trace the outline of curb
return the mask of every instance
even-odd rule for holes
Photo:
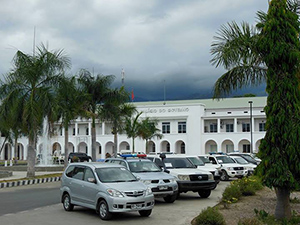
[[[27,180],[23,180],[8,182],[10,181],[6,182],[0,183],[0,189],[2,188],[6,188],[13,187],[29,185],[36,184],[51,182],[56,182],[61,180],[61,179],[60,175],[59,177],[54,177],[42,178]]]

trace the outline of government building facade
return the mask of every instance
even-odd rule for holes
[[[267,97],[253,97],[249,98],[229,98],[217,100],[207,99],[172,101],[142,102],[133,103],[141,114],[140,119],[148,117],[158,120],[157,128],[161,130],[163,137],[160,139],[155,138],[150,141],[148,145],[148,152],[170,152],[190,154],[206,154],[210,152],[230,152],[234,151],[245,152],[257,152],[262,138],[265,136],[265,128],[266,116],[264,110],[266,103]],[[72,122],[69,128],[69,152],[84,152],[91,156],[91,121],[84,118],[78,118]],[[96,128],[96,155],[97,159],[104,159],[107,152],[112,154],[113,144],[113,140],[112,127],[110,123],[97,121]],[[37,154],[42,152],[43,146],[47,146],[46,149],[48,155],[56,155],[64,153],[64,131],[60,129],[60,124],[55,124],[51,137],[45,142],[45,138],[40,137],[37,143]],[[0,160],[9,160],[15,158],[26,160],[27,154],[28,141],[27,137],[21,137],[18,141],[17,149],[15,154],[15,147],[9,143],[2,143],[6,140],[2,136],[0,143],[5,145],[0,156]],[[132,142],[131,138],[127,138],[127,134],[118,134],[118,150],[131,150]],[[146,141],[140,138],[135,138],[135,152],[146,152]]]

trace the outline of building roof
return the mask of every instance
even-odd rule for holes
[[[159,101],[139,102],[135,102],[134,104],[141,107],[144,106],[148,106],[166,105],[164,106],[173,105],[191,105],[200,104],[205,105],[206,110],[207,109],[215,109],[236,108],[242,108],[249,107],[249,101],[253,102],[252,106],[255,107],[265,107],[267,102],[267,97],[265,96],[263,97],[252,97],[230,98],[225,98],[217,100],[218,99],[201,99],[185,100],[163,101]]]

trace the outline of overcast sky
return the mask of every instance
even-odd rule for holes
[[[256,21],[256,12],[260,10],[266,12],[268,7],[268,0],[0,0],[0,74],[4,74],[12,68],[11,61],[17,50],[32,54],[33,50],[34,28],[36,27],[35,43],[39,46],[42,42],[51,50],[64,49],[65,53],[71,58],[72,64],[71,74],[75,74],[82,68],[104,75],[112,74],[116,76],[114,86],[121,86],[121,72],[123,67],[125,72],[125,86],[129,91],[134,90],[135,99],[141,98],[149,100],[176,98],[178,97],[194,95],[204,91],[209,92],[217,78],[225,71],[221,68],[216,68],[210,64],[210,47],[214,37],[220,26],[232,21],[240,22],[246,21],[254,25]]]

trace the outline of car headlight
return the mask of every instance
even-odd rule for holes
[[[189,175],[178,175],[178,179],[184,181],[190,181],[190,179]]]
[[[234,168],[232,167],[228,167],[228,170],[234,170]]]
[[[146,185],[150,185],[151,184],[151,180],[139,180],[141,181]]]
[[[209,180],[214,180],[214,178],[213,174],[209,174],[208,177]]]
[[[215,170],[214,175],[217,176],[219,175],[219,171],[217,170]]]
[[[176,183],[176,179],[169,179],[170,183]]]
[[[110,196],[115,197],[121,197],[121,198],[125,196],[121,193],[121,192],[114,189],[107,189],[107,192]]]
[[[152,194],[152,191],[150,187],[147,187],[145,194],[147,196]]]

